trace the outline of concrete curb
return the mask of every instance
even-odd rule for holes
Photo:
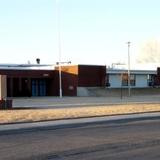
[[[40,130],[53,129],[65,128],[72,127],[77,127],[83,125],[105,123],[120,121],[131,121],[133,120],[158,119],[160,118],[160,112],[156,112],[154,113],[144,113],[136,114],[124,115],[110,116],[100,117],[84,118],[76,119],[60,120],[50,121],[40,122],[28,123],[10,124],[0,125],[0,134],[12,134],[13,132],[28,131]]]

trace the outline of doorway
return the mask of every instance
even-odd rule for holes
[[[44,79],[32,79],[31,81],[32,95],[33,96],[46,96],[46,80]]]

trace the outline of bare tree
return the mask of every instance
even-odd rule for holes
[[[140,52],[138,57],[137,60],[138,63],[159,63],[160,61],[160,41],[156,40],[151,40],[149,41],[148,41],[142,45],[141,49],[140,47]]]

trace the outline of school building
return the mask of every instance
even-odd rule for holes
[[[31,97],[38,96],[59,96],[59,65],[50,65],[34,64],[36,65],[28,64],[0,64],[0,75],[6,75],[6,97],[23,97],[27,96]],[[113,69],[109,69],[105,66],[97,65],[66,65],[61,67],[62,92],[63,96],[79,96],[79,95],[83,96],[83,88],[88,87],[96,87],[117,88],[124,87],[124,88],[128,86],[128,74],[127,70]],[[143,70],[131,70],[130,75],[130,81],[131,87],[136,88],[156,87],[160,86],[160,68],[157,68],[157,71]]]

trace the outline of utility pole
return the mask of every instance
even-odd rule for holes
[[[131,94],[131,90],[130,77],[130,46],[131,42],[127,42],[128,46],[128,95],[130,98]]]

